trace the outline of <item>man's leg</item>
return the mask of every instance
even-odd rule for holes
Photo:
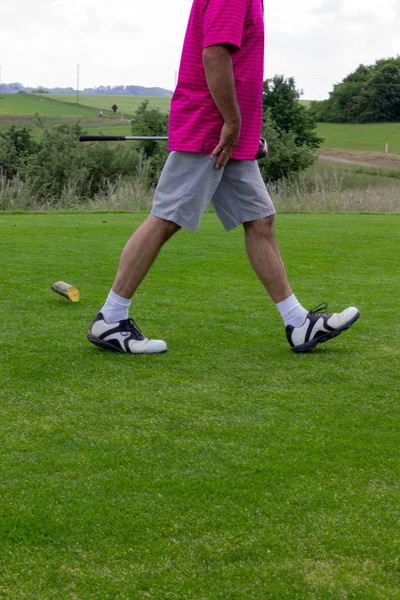
[[[294,295],[290,287],[275,238],[274,229],[274,215],[264,218],[244,223],[246,247],[250,262],[255,272],[276,305],[284,321],[285,326],[290,325],[297,327],[303,324],[307,316],[307,310],[303,308]]]
[[[127,299],[131,299],[135,291],[146,275],[156,258],[163,244],[176,232],[180,229],[180,226],[172,222],[153,216],[149,216],[132,235],[122,252],[116,277],[112,289],[115,294]]]
[[[271,297],[275,304],[277,304],[292,295],[292,291],[289,285],[284,267],[276,242],[274,232],[274,216],[264,218],[252,221],[243,224],[245,235],[246,249],[251,264],[255,272]]]
[[[327,313],[326,305],[317,308],[309,312],[298,302],[289,285],[284,267],[275,239],[273,222],[275,218],[271,216],[264,218],[244,223],[246,247],[250,262],[254,270],[274,302],[284,321],[288,341],[294,351],[300,352],[309,350],[319,343],[335,337],[348,328],[359,318],[359,310],[352,306],[339,313]]]
[[[154,262],[162,246],[175,232],[179,230],[180,226],[170,221],[153,216],[149,216],[143,224],[136,230],[128,241],[122,253],[115,281],[104,306],[94,319],[90,330],[87,335],[89,341],[98,346],[120,352],[137,353],[161,353],[167,350],[166,344],[161,340],[149,340],[145,338],[134,322],[128,319],[129,309],[132,296]]]

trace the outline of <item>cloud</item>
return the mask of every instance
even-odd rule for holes
[[[118,21],[112,26],[110,30],[114,32],[121,33],[131,34],[134,33],[141,33],[143,32],[143,28],[137,24],[130,23],[125,21],[124,22]]]
[[[66,86],[75,84],[77,63],[81,65],[81,82],[84,87],[99,85],[132,84],[173,88],[192,0],[152,0],[148,2],[121,0],[115,6],[108,0],[0,0],[0,53],[2,65],[2,77],[4,81],[21,81],[24,85]],[[295,77],[298,87],[305,89],[305,98],[319,99],[327,96],[332,87],[361,63],[370,64],[383,57],[394,56],[399,53],[400,0],[332,0],[268,0],[265,4],[266,44],[266,77],[278,73]]]
[[[311,12],[317,15],[326,15],[337,14],[342,12],[344,7],[344,0],[324,0],[321,4],[313,8]]]
[[[339,82],[361,64],[373,64],[377,59],[398,54],[398,24],[395,19],[389,19],[368,13],[362,13],[357,17],[341,13],[337,15],[327,15],[320,17],[320,23],[306,29],[299,28],[296,32],[281,31],[276,28],[267,28],[266,63],[268,77],[276,73],[295,77],[297,87],[305,89],[305,99],[321,99],[328,96],[328,92],[332,90],[335,83]]]

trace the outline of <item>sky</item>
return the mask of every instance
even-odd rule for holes
[[[192,0],[70,0],[0,0],[0,53],[1,83],[19,82],[26,86],[65,87],[76,87],[79,63],[79,89],[104,85],[136,85],[174,89],[182,45]],[[335,84],[339,82],[360,64],[373,64],[376,59],[400,55],[400,0],[264,0],[266,36],[265,45],[265,78],[278,74],[295,77],[297,89],[303,90],[303,99],[326,99]]]

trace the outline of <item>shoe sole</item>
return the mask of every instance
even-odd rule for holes
[[[89,331],[86,336],[89,341],[93,344],[101,348],[124,354],[159,354],[166,353],[167,349],[159,352],[145,353],[139,353],[125,352],[121,349],[112,344],[100,339],[95,336]]]
[[[324,335],[320,337],[314,339],[306,343],[299,346],[293,347],[290,349],[294,352],[300,353],[309,351],[317,345],[325,342],[338,336],[339,334],[348,329],[357,321],[360,316],[360,311],[353,317],[354,318],[341,328],[337,329],[332,332],[328,332]]]

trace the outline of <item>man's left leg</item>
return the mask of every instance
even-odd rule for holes
[[[339,313],[326,313],[326,305],[310,311],[306,310],[297,300],[290,287],[275,238],[274,229],[274,215],[267,217],[243,223],[245,233],[246,249],[252,267],[274,302],[282,317],[286,328],[286,334],[293,351],[300,352],[309,350],[319,343],[324,342],[338,335],[353,324],[358,319],[360,312],[354,307],[350,307]]]
[[[274,232],[274,215],[264,218],[247,222],[243,224],[245,235],[246,248],[249,259],[253,269],[276,305],[292,295],[292,293],[281,257],[276,242]]]

